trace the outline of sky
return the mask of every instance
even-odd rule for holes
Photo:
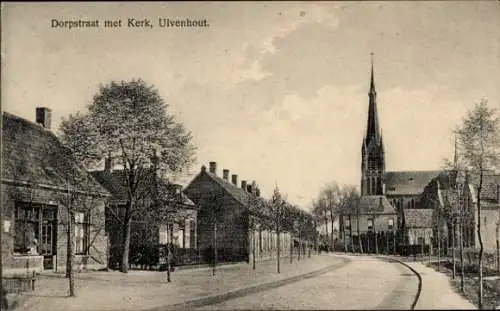
[[[370,70],[370,54],[373,53],[379,118],[385,146],[387,170],[434,170],[442,167],[443,159],[453,157],[453,131],[468,110],[482,99],[487,99],[491,107],[500,107],[500,7],[496,1],[396,2],[273,2],[61,3],[2,3],[2,109],[33,121],[36,106],[52,108],[52,129],[56,132],[61,118],[78,111],[84,111],[101,84],[139,78],[154,86],[169,105],[168,110],[192,132],[197,150],[195,164],[175,179],[185,185],[199,172],[201,165],[216,160],[219,174],[227,168],[241,180],[254,180],[261,186],[263,197],[269,197],[275,184],[287,195],[289,201],[307,209],[325,184],[335,181],[341,185],[351,184],[360,187],[361,144],[366,127]],[[207,20],[208,27],[158,27],[159,18]],[[52,26],[52,20],[100,20],[100,28],[71,29]],[[128,18],[152,20],[153,28],[128,28]],[[122,20],[122,28],[104,28],[104,20]]]

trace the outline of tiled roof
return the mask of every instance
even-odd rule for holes
[[[396,213],[395,209],[389,202],[385,196],[381,195],[372,195],[368,196],[362,196],[359,200],[359,210],[361,214],[380,213],[385,213],[389,214],[392,213]]]
[[[200,172],[186,188],[188,192],[193,183],[200,178],[201,174],[205,174],[211,180],[217,184],[227,193],[243,206],[251,209],[254,205],[250,204],[251,200],[259,200],[263,201],[264,199],[260,197],[257,197],[253,194],[216,175],[207,171]],[[249,211],[256,213],[260,212],[253,210]]]
[[[111,200],[115,202],[126,202],[128,199],[128,188],[125,175],[123,170],[113,170],[108,172],[106,171],[92,171],[91,173],[98,182],[104,187],[112,194]],[[153,181],[153,175],[149,175],[149,179],[146,174],[143,181],[139,185],[138,192],[145,195],[149,195],[151,190],[151,186]],[[181,203],[186,206],[194,207],[195,205],[186,195],[181,192],[180,196],[182,200]],[[175,187],[179,185],[168,184],[164,181],[166,186],[173,191],[175,191]]]
[[[6,112],[4,112],[2,129],[3,141],[2,158],[3,156],[2,179],[32,183],[58,187],[67,187],[68,184],[78,190],[87,192],[100,193],[105,195],[109,195],[107,191],[97,182],[92,177],[84,168],[77,164],[71,151],[63,145],[59,139],[50,131],[39,125]]]
[[[500,185],[500,174],[497,174],[489,172],[483,175],[483,183],[481,193],[482,200],[497,201],[497,185]],[[479,183],[479,176],[476,174],[471,175],[470,179],[476,190]]]
[[[406,228],[431,228],[433,225],[433,209],[404,209],[403,214],[404,212],[404,220]]]
[[[430,181],[441,173],[441,171],[402,171],[398,172],[386,172],[384,175],[384,180],[386,187],[386,195],[412,195],[419,194],[423,192],[425,187]]]

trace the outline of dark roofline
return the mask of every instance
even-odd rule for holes
[[[49,190],[53,190],[63,192],[67,192],[68,188],[63,187],[54,185],[44,184],[34,184],[28,181],[14,180],[2,178],[2,183],[4,184],[18,186],[22,186],[30,188],[34,188],[35,186],[42,189]],[[92,196],[103,197],[108,197],[112,195],[110,193],[91,191],[84,191],[73,188],[68,189],[75,192],[81,194]]]

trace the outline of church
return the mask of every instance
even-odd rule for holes
[[[361,153],[361,181],[360,190],[361,196],[357,205],[348,213],[342,216],[340,226],[344,243],[356,248],[362,248],[366,252],[379,252],[396,248],[396,244],[405,243],[414,244],[408,241],[408,235],[403,232],[405,228],[405,220],[407,224],[412,223],[415,219],[404,219],[409,217],[419,219],[420,226],[430,230],[429,236],[423,241],[421,236],[418,242],[426,244],[430,243],[431,228],[432,209],[426,209],[418,206],[425,188],[433,178],[439,175],[441,171],[385,171],[385,150],[377,110],[377,94],[375,86],[374,72],[372,60],[369,92],[368,115],[366,133],[362,140]]]

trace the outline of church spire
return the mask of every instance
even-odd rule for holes
[[[376,103],[376,94],[374,78],[373,59],[373,53],[371,53],[371,73],[370,90],[368,94],[369,96],[369,104],[368,117],[366,139],[366,146],[373,140],[378,144],[380,141],[380,133]]]
[[[375,88],[374,77],[373,60],[373,53],[371,53],[371,76],[370,89],[370,93],[372,93],[376,94]]]

